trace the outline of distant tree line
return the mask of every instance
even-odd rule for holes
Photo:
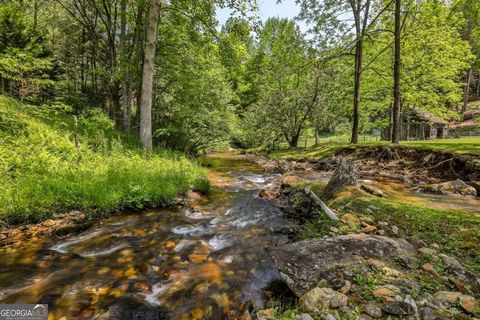
[[[174,148],[190,154],[231,145],[238,147],[275,146],[282,142],[297,148],[301,137],[318,137],[322,133],[350,133],[352,143],[358,142],[359,134],[375,129],[392,128],[390,138],[395,144],[399,139],[399,118],[412,110],[423,110],[445,119],[458,118],[461,110],[465,111],[473,74],[480,71],[480,3],[475,0],[440,1],[436,0],[353,0],[297,1],[302,10],[297,18],[306,21],[311,30],[303,34],[294,20],[273,18],[261,23],[249,17],[256,7],[255,0],[172,0],[2,0],[0,9],[0,91],[37,105],[57,101],[71,105],[77,114],[96,108],[103,109],[121,130],[138,134],[144,148],[148,150],[155,146]],[[217,25],[216,9],[230,7],[234,15],[222,26]]]

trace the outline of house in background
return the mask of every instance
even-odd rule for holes
[[[406,114],[402,114],[400,125],[401,128],[400,133],[400,140],[416,140],[439,139],[447,138],[449,133],[448,128],[448,122],[428,112],[421,110],[413,110]],[[390,126],[381,131],[382,140],[389,140],[391,127]]]

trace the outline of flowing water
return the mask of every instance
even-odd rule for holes
[[[265,175],[260,167],[251,162],[224,158],[220,159],[206,159],[212,166],[208,175],[213,186],[211,194],[194,199],[193,209],[160,209],[137,214],[121,215],[105,219],[79,235],[63,240],[56,240],[52,238],[37,238],[0,248],[0,302],[5,303],[50,303],[50,319],[89,319],[97,317],[104,319],[128,319],[135,317],[142,319],[214,319],[237,318],[243,302],[249,300],[259,308],[264,302],[264,290],[270,282],[279,278],[279,274],[274,268],[267,252],[269,246],[286,241],[285,237],[275,232],[286,225],[277,207],[270,202],[257,196],[259,189],[263,188],[274,175]]]

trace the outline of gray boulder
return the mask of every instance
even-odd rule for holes
[[[287,284],[299,298],[317,284],[320,279],[326,279],[332,287],[340,287],[345,283],[342,283],[344,277],[342,273],[346,266],[357,266],[362,265],[364,259],[375,258],[380,260],[403,257],[414,257],[416,249],[404,239],[397,239],[381,236],[361,234],[350,234],[337,236],[328,238],[312,239],[292,243],[272,250],[272,257],[275,264]],[[341,278],[340,283],[334,283]]]

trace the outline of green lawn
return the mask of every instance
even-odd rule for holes
[[[319,160],[327,158],[331,156],[336,152],[344,148],[361,148],[380,145],[389,145],[389,142],[369,140],[363,141],[360,138],[360,142],[355,146],[350,144],[345,140],[339,140],[338,138],[332,137],[332,139],[325,138],[320,142],[318,146],[312,146],[305,148],[292,149],[284,148],[280,150],[270,152],[269,155],[273,158],[290,159],[304,159]],[[448,139],[416,141],[402,141],[400,145],[423,149],[427,149],[452,152],[456,153],[465,154],[480,155],[480,137],[474,137],[470,138]]]

